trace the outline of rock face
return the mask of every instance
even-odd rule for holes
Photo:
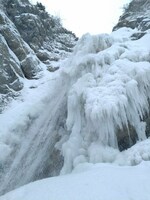
[[[142,32],[143,32],[149,29],[150,27],[150,1],[148,0],[132,0],[130,4],[124,8],[124,12],[122,16],[120,18],[118,23],[114,28],[113,30],[116,30],[122,27],[129,27],[134,29],[135,28],[136,28]],[[143,34],[138,34],[138,37],[141,37],[142,35]]]
[[[1,96],[0,103],[0,107],[2,108],[9,98],[18,95],[18,91],[22,89],[23,87],[23,83],[22,78],[25,78],[32,79],[39,76],[38,75],[39,71],[41,71],[40,62],[33,51],[30,48],[24,41],[21,37],[15,26],[3,12],[0,12],[0,20],[1,24],[0,29],[0,53],[1,57],[0,68],[1,73],[0,74],[0,80],[1,84],[0,89]],[[34,61],[30,58],[36,57]],[[32,61],[30,62],[29,63],[29,58]]]
[[[71,52],[76,40],[77,39],[74,34],[70,31],[69,31],[62,27],[61,23],[59,18],[50,15],[45,11],[45,7],[40,3],[38,3],[34,6],[32,5],[27,1],[23,1],[9,0],[6,5],[6,12],[9,18],[13,21],[19,32],[24,41],[29,44],[29,45],[35,52],[38,57],[41,61],[47,63],[49,59],[50,60],[59,60],[59,56],[66,56],[62,54],[64,54],[67,52]]]
[[[72,49],[77,39],[73,33],[69,31],[62,27],[60,20],[53,16],[51,16],[46,12],[44,6],[38,2],[35,6],[30,4],[28,0],[1,0],[0,3],[0,69],[0,112],[5,104],[10,98],[15,96],[19,94],[18,92],[23,88],[23,79],[25,78],[29,80],[32,79],[39,78],[43,69],[43,62],[49,69],[51,66],[51,61],[56,61],[66,56]]]

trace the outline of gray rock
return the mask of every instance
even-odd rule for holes
[[[125,7],[123,15],[120,17],[119,21],[115,27],[114,26],[113,30],[116,30],[122,27],[129,27],[133,29],[136,28],[139,30],[144,31],[148,30],[150,27],[150,1],[148,0],[142,0],[138,1],[136,0],[132,0],[129,4],[129,5]]]
[[[5,94],[9,92],[10,91],[15,90],[13,91],[18,91],[22,89],[23,85],[19,77],[24,77],[24,75],[21,69],[20,70],[20,65],[19,61],[15,55],[9,48],[3,36],[1,34],[0,37],[0,87],[0,92],[1,94]]]
[[[30,47],[24,41],[14,25],[5,14],[1,11],[0,14],[0,95],[1,93],[0,100],[0,112],[2,111],[6,104],[8,102],[17,95],[18,96],[19,95],[19,91],[23,88],[23,85],[22,78],[27,78],[29,79],[38,78],[40,73],[38,73],[42,70],[40,66],[40,62],[36,55]]]
[[[38,57],[29,56],[25,58],[21,63],[21,68],[24,74],[27,79],[31,79],[38,78],[38,76],[39,74],[37,73],[41,71],[41,69],[39,66],[37,69],[37,67],[39,64],[40,63],[38,59],[36,58]]]
[[[39,67],[38,63],[39,65],[38,59],[33,56],[35,56],[35,54],[30,48],[24,41],[21,37],[21,36],[14,25],[12,23],[3,13],[0,13],[1,17],[1,19],[2,17],[4,22],[5,20],[5,25],[1,26],[0,31],[1,35],[2,34],[6,41],[9,47],[14,53],[20,62],[27,59],[27,57],[31,54],[34,58],[34,60],[36,60],[37,65],[35,66],[34,64],[34,73],[39,72],[40,67]],[[29,70],[32,69],[33,71],[33,66],[30,66],[31,63],[31,65],[34,63],[30,62],[30,64],[28,61]],[[25,76],[26,78],[26,74],[24,74]],[[32,76],[31,78],[33,78]]]
[[[117,133],[117,138],[119,150],[122,151],[126,149],[127,149],[135,144],[137,140],[138,139],[137,134],[134,128],[134,127],[129,124],[128,127],[124,126],[123,129],[118,129],[116,135]]]
[[[77,39],[73,33],[63,28],[61,24],[59,19],[49,14],[45,11],[45,7],[41,4],[37,2],[37,5],[31,5],[28,0],[0,0],[0,92],[1,96],[0,103],[0,107],[4,107],[3,106],[7,100],[19,94],[18,92],[23,88],[23,84],[20,78],[32,79],[36,79],[41,77],[41,61],[47,66],[47,68],[51,65],[51,61],[57,61],[62,58],[65,58],[72,49],[75,44]],[[51,72],[57,70],[51,70]]]
[[[62,27],[60,20],[60,19],[51,15],[46,12],[44,6],[41,5],[43,4],[38,3],[34,6],[29,3],[28,1],[22,5],[19,0],[14,0],[8,1],[5,4],[6,13],[13,22],[17,28],[17,29],[21,35],[24,41],[29,44],[29,45],[37,54],[41,49],[46,49],[52,53],[53,52],[57,49],[58,53],[63,50],[63,51],[70,52],[72,51],[72,48],[75,44],[77,39],[75,35],[70,31],[69,31]],[[42,58],[43,60],[43,55]]]

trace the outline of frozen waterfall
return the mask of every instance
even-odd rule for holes
[[[139,40],[133,42],[131,39],[136,30],[124,28],[109,35],[105,34],[93,36],[87,34],[82,37],[75,48],[73,54],[66,60],[61,63],[61,69],[57,78],[52,87],[47,90],[49,97],[45,102],[43,110],[36,119],[32,119],[32,122],[27,130],[22,133],[21,140],[17,151],[13,149],[8,157],[12,158],[6,162],[7,166],[1,178],[1,192],[5,192],[34,180],[45,177],[45,175],[55,175],[59,173],[63,174],[71,172],[79,163],[88,162],[96,163],[99,162],[115,162],[119,153],[118,144],[118,138],[122,138],[123,134],[132,144],[132,137],[140,141],[146,139],[145,131],[146,127],[144,120],[145,116],[149,113],[150,81],[150,48],[146,41],[150,41],[150,34],[147,34]],[[52,164],[56,162],[55,166]]]
[[[26,183],[51,175],[58,175],[63,163],[61,157],[58,152],[54,148],[55,144],[58,140],[59,136],[59,132],[63,129],[64,123],[64,118],[66,114],[66,109],[65,111],[66,104],[65,94],[66,90],[60,90],[58,96],[58,91],[53,92],[53,96],[49,99],[49,102],[45,101],[45,106],[43,107],[44,111],[42,111],[40,116],[35,119],[31,117],[32,122],[29,126],[28,131],[24,132],[25,136],[23,136],[20,145],[18,152],[14,152],[15,158],[12,151],[12,158],[6,162],[6,169],[4,174],[1,178],[1,192],[3,193],[7,191],[11,190]],[[53,168],[52,170],[49,168]]]

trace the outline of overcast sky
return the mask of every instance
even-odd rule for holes
[[[93,34],[106,33],[110,33],[113,27],[117,22],[122,12],[122,8],[124,4],[128,3],[132,0],[38,0],[40,2],[46,7],[46,11],[50,13],[51,14],[59,16],[62,20],[63,26],[68,29],[75,33],[79,37],[85,33],[89,32],[89,33]],[[37,2],[37,0],[30,0],[33,4]]]

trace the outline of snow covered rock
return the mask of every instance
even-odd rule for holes
[[[5,5],[6,12],[9,17],[16,26],[18,30],[24,41],[28,43],[30,47],[34,50],[39,58],[42,62],[45,61],[51,60],[52,54],[59,60],[60,58],[65,57],[68,53],[72,51],[72,47],[76,44],[75,40],[77,40],[76,36],[70,31],[69,31],[62,27],[61,23],[59,18],[53,16],[47,13],[44,6],[40,3],[38,3],[34,6],[29,3],[29,1],[19,1],[17,0],[13,1],[9,1],[7,0],[7,4],[6,2]],[[42,50],[43,55],[41,58],[40,54]]]
[[[75,44],[75,40],[77,39],[73,33],[64,29],[60,23],[60,21],[53,16],[50,16],[45,10],[45,8],[40,6],[42,4],[33,5],[32,6],[28,0],[0,0],[0,26],[1,48],[0,52],[1,58],[0,67],[1,71],[0,76],[0,113],[4,108],[5,104],[11,100],[11,99],[20,94],[19,92],[23,87],[23,82],[28,80],[40,78],[44,70],[47,69],[50,71],[54,71],[59,68],[59,66],[53,67],[53,63],[60,59],[64,59],[72,50],[72,48]]]
[[[35,56],[36,58],[35,54],[30,48],[24,41],[19,33],[16,29],[14,25],[5,14],[1,12],[0,15],[2,16],[0,16],[4,23],[5,24],[1,24],[0,32],[3,36],[5,39],[10,49],[16,56],[20,62],[20,66],[22,70],[25,77],[29,79],[31,79],[35,77],[41,69],[40,68],[40,63],[37,58],[34,59]],[[32,61],[29,62],[29,58],[30,56]],[[35,61],[35,65],[34,63]]]
[[[20,68],[19,62],[16,57],[9,48],[4,37],[1,34],[0,36],[0,47],[1,63],[0,70],[1,68],[0,79],[0,93],[3,94],[7,93],[8,92],[7,90],[11,90],[12,89],[16,91],[20,90],[22,87],[22,85],[20,81],[19,76],[22,77],[24,77],[22,70]],[[17,85],[17,81],[18,83],[18,88]],[[6,90],[5,89],[6,87]]]
[[[19,91],[23,88],[23,81],[22,81],[25,77],[29,79],[31,79],[39,77],[40,73],[39,73],[42,69],[39,59],[37,58],[35,54],[31,49],[24,41],[21,37],[19,33],[14,25],[5,14],[1,10],[0,14],[0,18],[1,26],[0,24],[1,50],[1,60],[0,67],[1,71],[0,75],[1,85],[1,90],[0,105],[1,109],[0,110],[3,109],[5,102],[11,97],[18,95],[20,93],[15,93]]]
[[[114,28],[114,30],[116,30],[122,27],[129,27],[133,29],[136,28],[141,31],[141,34],[144,34],[142,33],[150,28],[150,1],[148,0],[133,0],[129,3],[130,4],[126,6],[123,14],[120,18],[118,23]]]

